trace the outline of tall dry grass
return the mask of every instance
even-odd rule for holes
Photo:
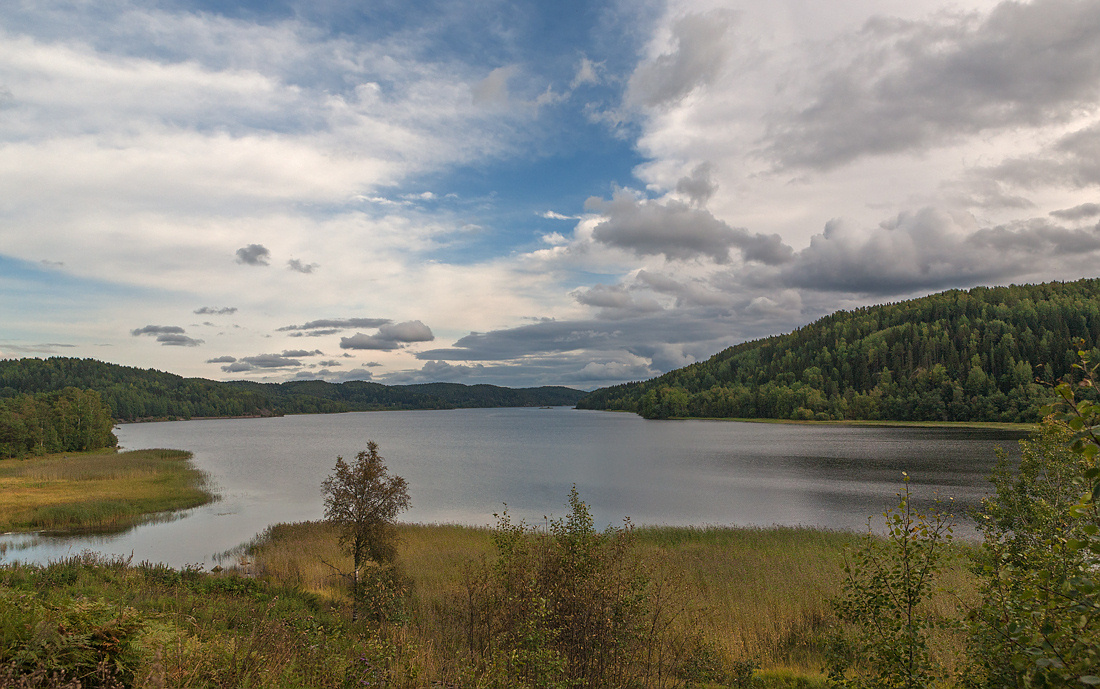
[[[702,629],[717,650],[730,660],[753,661],[779,676],[818,677],[825,663],[824,654],[834,619],[831,600],[841,589],[845,549],[857,545],[860,535],[804,528],[646,527],[635,529],[636,547],[657,576],[679,588],[687,609],[678,622],[685,631]],[[495,554],[491,529],[446,525],[405,525],[401,525],[398,563],[411,582],[406,622],[389,630],[398,645],[412,652],[427,676],[453,676],[462,653],[461,622],[468,571]],[[295,586],[346,603],[348,589],[336,571],[351,571],[351,559],[339,550],[336,532],[322,522],[273,526],[242,555],[247,570],[273,582]],[[969,572],[964,548],[955,547],[956,556],[946,564],[939,589],[930,604],[945,617],[956,616],[976,596],[974,579]],[[939,641],[946,660],[964,651],[962,637],[945,634]]]
[[[190,463],[191,453],[177,450],[152,449],[125,452],[103,451],[84,453],[65,453],[25,459],[0,460],[0,531],[69,530],[123,529],[140,521],[146,515],[188,508],[209,502],[215,497],[207,488],[205,475]]]

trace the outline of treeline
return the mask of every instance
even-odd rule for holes
[[[113,418],[120,421],[178,418],[269,416],[290,414],[385,410],[443,409],[471,407],[569,405],[575,403],[585,393],[565,387],[515,389],[486,385],[471,386],[441,383],[401,386],[388,386],[373,382],[353,381],[337,384],[320,381],[294,381],[276,384],[241,381],[220,382],[198,378],[188,378],[160,371],[115,365],[92,359],[54,357],[45,359],[32,358],[0,361],[0,400],[25,394],[57,391],[69,387],[95,390],[101,394]]]
[[[708,359],[653,379],[596,390],[577,403],[580,408],[633,411],[647,418],[683,417],[975,421],[1033,422],[1039,419],[1038,409],[1052,397],[1049,385],[1071,372],[1080,340],[1093,354],[1100,338],[1100,280],[1089,279],[1076,282],[953,290],[913,300],[834,313],[791,333],[739,344]]]
[[[56,392],[17,395],[0,399],[0,457],[9,458],[60,452],[78,452],[117,446],[117,439],[112,430],[114,422],[109,408],[96,391],[67,387]]]

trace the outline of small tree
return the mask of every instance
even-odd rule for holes
[[[359,452],[354,463],[350,466],[338,455],[333,473],[322,483],[325,506],[325,520],[339,528],[341,545],[352,555],[354,566],[353,597],[358,604],[360,598],[359,573],[368,560],[382,566],[393,562],[396,556],[396,516],[410,506],[410,499],[404,478],[390,475],[383,459],[379,454],[377,442],[368,441],[367,450]]]
[[[903,491],[899,495],[899,505],[886,511],[886,536],[880,540],[869,530],[862,544],[845,564],[842,594],[834,602],[838,618],[850,626],[848,639],[841,632],[835,640],[828,667],[831,684],[836,687],[899,689],[920,689],[937,686],[943,673],[930,653],[929,635],[937,623],[927,603],[941,569],[944,552],[953,539],[953,523],[941,513],[919,514],[912,504],[908,478],[905,474]],[[854,659],[862,667],[852,668]]]

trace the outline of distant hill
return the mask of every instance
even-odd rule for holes
[[[953,290],[913,300],[834,313],[793,332],[735,345],[703,361],[650,380],[597,389],[578,402],[578,408],[631,411],[648,418],[691,417],[826,419],[856,419],[1037,422],[1040,407],[1051,398],[1050,384],[1071,372],[1080,338],[1100,361],[1100,279],[1087,279],[1074,282]]]
[[[45,359],[30,358],[0,361],[0,399],[31,393],[53,392],[69,387],[97,390],[109,406],[115,419],[122,421],[171,418],[269,416],[293,413],[324,413],[354,411],[461,408],[478,407],[572,405],[584,394],[580,391],[563,387],[547,387],[516,389],[487,385],[470,386],[448,383],[394,386],[362,381],[335,384],[322,381],[295,381],[277,384],[242,381],[221,382],[198,378],[186,378],[161,371],[122,366],[91,359],[54,357]]]

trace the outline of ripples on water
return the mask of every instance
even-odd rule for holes
[[[600,526],[630,518],[634,524],[703,525],[808,525],[851,530],[865,530],[868,518],[896,503],[903,472],[908,472],[917,505],[927,509],[938,496],[941,506],[961,518],[986,494],[996,446],[1017,454],[1018,433],[988,430],[862,427],[697,421],[647,421],[631,414],[585,411],[561,407],[357,413],[122,425],[117,433],[124,448],[169,447],[193,451],[195,464],[210,474],[220,501],[183,513],[178,520],[141,526],[123,534],[66,538],[9,536],[0,541],[10,546],[0,559],[43,562],[87,549],[178,566],[214,564],[214,555],[247,541],[272,523],[318,519],[324,514],[319,485],[331,471],[337,454],[349,459],[374,439],[392,472],[407,479],[414,506],[401,517],[407,521],[489,525],[505,505],[512,516],[536,522],[562,514],[570,487],[575,483]],[[973,537],[973,529],[963,524],[958,533]]]

